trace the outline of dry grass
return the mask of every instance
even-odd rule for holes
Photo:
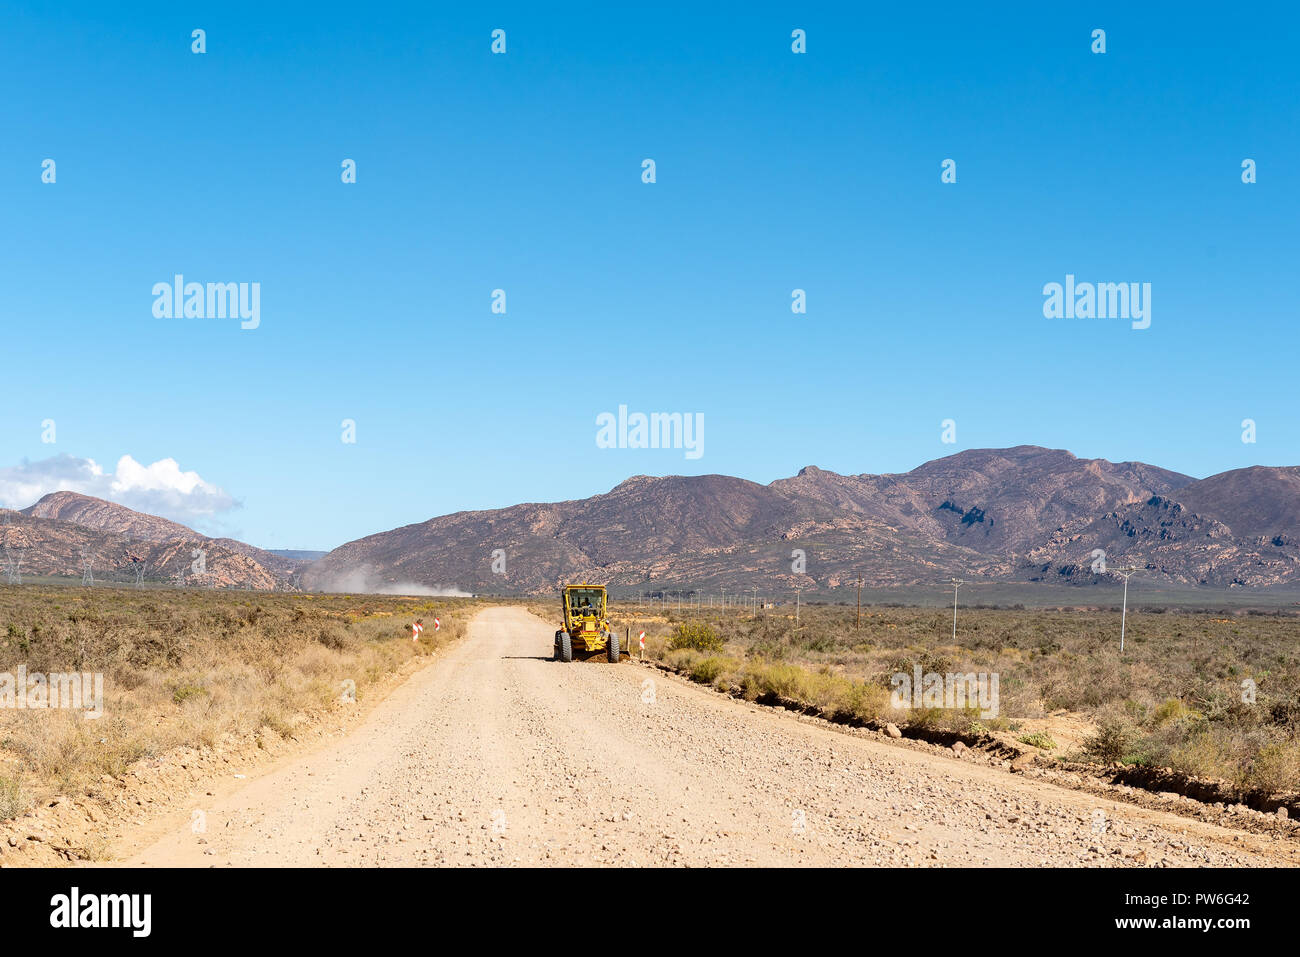
[[[345,681],[353,682],[358,701],[384,675],[462,634],[474,603],[467,600],[149,589],[20,586],[0,589],[0,673],[13,674],[23,664],[29,673],[99,672],[104,676],[104,715],[96,720],[70,710],[0,710],[0,821],[20,814],[36,800],[84,790],[104,775],[119,775],[133,763],[180,746],[212,747],[227,735],[288,736],[307,715],[330,707],[342,697]],[[428,626],[419,644],[411,642],[409,625],[418,616]],[[435,635],[431,626],[434,615],[442,617],[442,630]]]

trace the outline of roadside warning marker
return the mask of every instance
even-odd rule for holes
[[[440,624],[441,626],[440,618],[435,617],[434,622],[435,631],[440,630]]]
[[[639,632],[639,640],[640,650],[644,652],[645,646],[645,631],[643,630]]]
[[[412,640],[417,642],[420,635],[423,631],[423,625],[418,621],[412,624]]]

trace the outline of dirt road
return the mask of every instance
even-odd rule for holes
[[[478,614],[467,638],[376,706],[356,732],[282,764],[206,806],[206,833],[193,834],[188,818],[126,863],[139,865],[254,866],[301,865],[923,865],[1254,865],[1280,863],[1263,838],[1059,788],[989,767],[856,736],[724,696],[633,664],[550,662],[553,626],[517,608],[493,608]]]

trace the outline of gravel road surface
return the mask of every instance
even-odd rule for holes
[[[1042,866],[1263,865],[1280,863],[1256,837],[1173,815],[1112,802],[968,761],[903,748],[731,698],[633,663],[557,663],[550,660],[554,626],[514,607],[481,611],[463,640],[380,702],[353,733],[307,754],[290,757],[206,807],[206,833],[193,834],[187,819],[125,864],[174,866],[573,865],[733,865]]]

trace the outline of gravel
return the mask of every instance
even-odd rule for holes
[[[918,752],[733,699],[634,663],[550,662],[554,626],[515,608],[493,607],[478,614],[465,639],[393,692],[352,733],[282,762],[206,807],[206,833],[179,826],[128,863],[171,866],[572,865],[665,866],[796,865],[940,866],[1256,866],[1277,863],[1258,847],[1248,851],[1238,831],[1064,789],[951,755]]]

